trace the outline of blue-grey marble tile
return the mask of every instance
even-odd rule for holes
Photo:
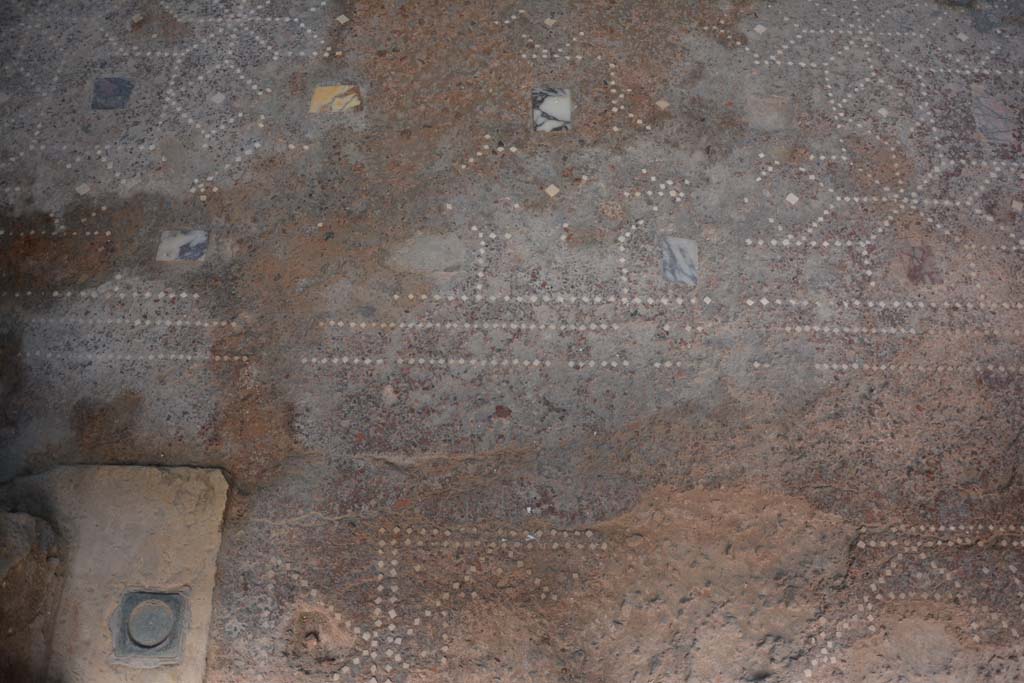
[[[984,86],[977,84],[971,84],[971,90],[973,97],[973,113],[977,129],[990,144],[997,147],[1012,147],[1016,139],[1016,113],[1003,101],[999,98],[991,95]]]
[[[544,87],[534,88],[532,95],[533,117],[534,130],[546,132],[567,130],[570,128],[572,104],[571,99],[571,93],[568,89]]]
[[[665,279],[671,282],[695,286],[698,281],[698,247],[695,241],[689,239],[673,237],[664,237],[661,242],[662,258],[662,269]]]
[[[94,82],[92,104],[92,110],[106,110],[121,109],[126,108],[134,86],[130,80],[118,77],[99,77]]]

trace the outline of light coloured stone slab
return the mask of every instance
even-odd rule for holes
[[[18,482],[19,495],[26,503],[49,511],[68,550],[65,582],[52,635],[49,679],[67,683],[199,683],[203,681],[215,575],[228,484],[218,469],[85,466],[63,467]],[[180,662],[151,668],[115,661],[111,620],[124,594],[131,589],[188,593],[189,611]]]

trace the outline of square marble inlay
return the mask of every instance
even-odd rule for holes
[[[101,77],[94,80],[92,103],[92,110],[107,110],[122,109],[126,107],[134,86],[130,80],[118,77]]]
[[[698,281],[698,247],[695,241],[689,239],[673,237],[664,237],[661,243],[663,276],[670,282],[679,283],[695,286]]]
[[[187,231],[163,231],[157,254],[157,261],[200,261],[204,259],[208,244],[208,232],[196,229]]]
[[[566,130],[570,129],[571,111],[572,107],[570,90],[559,88],[540,87],[533,89],[532,95],[533,117],[534,130],[546,132]]]
[[[313,93],[309,109],[309,113],[329,113],[355,110],[362,106],[362,102],[359,88],[355,85],[329,85],[327,86],[318,86]]]

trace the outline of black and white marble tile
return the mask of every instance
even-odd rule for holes
[[[200,261],[204,259],[208,244],[208,235],[207,231],[195,229],[187,231],[163,231],[156,259],[160,261]]]
[[[570,90],[561,88],[539,87],[532,90],[533,123],[534,130],[545,132],[568,130],[570,128],[572,105]]]
[[[686,238],[670,237],[664,237],[661,242],[662,258],[662,269],[665,279],[671,282],[696,286],[698,279],[698,247],[695,241]]]

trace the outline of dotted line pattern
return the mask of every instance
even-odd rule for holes
[[[411,358],[403,358],[331,356],[314,356],[300,358],[300,364],[313,366],[320,365],[381,366],[385,365],[413,366],[425,366],[499,368],[534,368],[567,367],[575,369],[594,368],[630,368],[630,362],[625,360],[598,361],[594,360],[582,361],[561,361],[553,364],[552,361],[536,359],[502,358],[429,358],[425,357]]]
[[[117,286],[110,291],[102,291],[98,289],[38,291],[34,290],[0,290],[0,298],[26,299],[55,298],[70,298],[74,296],[81,298],[101,299],[127,298],[152,300],[173,303],[186,303],[200,298],[198,293],[162,291],[121,291]]]
[[[514,145],[507,146],[502,143],[497,144],[492,147],[492,136],[485,133],[483,142],[473,156],[468,157],[464,163],[460,164],[460,169],[465,170],[474,165],[479,160],[483,160],[488,157],[504,157],[508,155],[518,155],[520,150]]]
[[[763,239],[754,240],[749,238],[744,241],[747,246],[775,250],[782,248],[808,248],[835,249],[855,247],[863,250],[875,242],[871,241],[857,240],[857,241],[837,239],[832,241],[805,240],[788,235],[784,238],[767,240]],[[986,245],[970,242],[961,244],[967,251],[992,252],[998,252],[1011,254],[1024,253],[1024,245]]]
[[[959,365],[925,364],[874,364],[853,362],[855,363],[814,363],[815,369],[823,371],[844,372],[862,371],[875,372],[899,372],[975,374],[986,372],[993,372],[1001,374],[1024,374],[1024,365],[1016,366],[1009,366],[979,363]]]
[[[567,63],[581,64],[585,56],[575,51],[579,48],[573,43],[578,43],[580,38],[584,37],[584,32],[580,31],[577,35],[572,37],[570,41],[565,43],[561,46],[553,49],[544,47],[524,33],[519,37],[524,41],[527,52],[521,53],[521,57],[529,61],[542,61],[547,60],[552,61],[563,60]]]
[[[891,328],[887,331],[876,328],[842,328],[843,330],[858,331],[862,334],[898,334],[951,337],[986,336],[999,336],[1015,338],[1024,338],[1024,328],[1012,329],[1007,329],[990,326],[979,326],[975,328],[960,328],[929,330],[918,330],[914,328]],[[786,327],[787,332],[791,329],[798,334],[802,327],[797,326],[793,328]],[[801,329],[805,333],[809,331],[809,327],[805,326]],[[833,333],[840,328],[833,328]],[[822,328],[823,332],[829,328]],[[813,331],[818,332],[817,327]]]
[[[600,557],[608,548],[608,544],[589,530],[498,531],[494,536],[482,536],[475,527],[457,531],[455,536],[448,530],[396,526],[390,530],[382,528],[378,531],[377,560],[374,564],[377,579],[376,594],[370,603],[374,618],[373,629],[364,629],[363,638],[370,646],[370,652],[363,654],[373,662],[368,669],[371,675],[388,675],[397,668],[408,669],[410,661],[435,657],[440,665],[446,665],[452,639],[444,630],[444,622],[457,607],[456,600],[478,600],[485,588],[477,584],[491,575],[499,579],[506,570],[494,560],[503,560],[521,570],[529,556],[545,551],[549,553],[585,553],[591,557]],[[465,568],[437,588],[439,593],[424,598],[425,606],[403,609],[398,572],[405,567],[418,575],[425,570],[414,553],[424,550],[450,551],[459,554],[448,561],[460,560]],[[416,653],[399,634],[409,639],[422,627],[434,622],[440,630],[440,646],[436,652],[422,649]],[[542,601],[558,601],[558,594],[539,577],[534,577],[526,584]],[[481,557],[469,557],[466,553],[479,553]],[[532,577],[532,569],[526,569],[525,574]],[[578,581],[579,575],[574,573],[571,578]]]
[[[543,305],[558,304],[575,305],[579,303],[591,305],[616,304],[627,306],[635,305],[662,306],[698,305],[698,300],[695,296],[689,299],[661,297],[634,297],[558,295],[545,293],[525,296],[492,296],[444,295],[408,294],[403,297],[397,294],[393,295],[393,300],[397,301],[404,298],[410,301],[426,301],[469,302],[510,303],[534,305]],[[706,305],[710,305],[713,300],[706,295],[701,301]]]
[[[924,539],[921,544],[928,548],[934,545],[971,546],[992,541],[994,535],[1024,535],[1024,525],[979,523],[955,524],[903,525],[874,529],[867,527],[861,528],[861,535],[867,539],[858,542],[858,547],[897,547],[901,545],[906,549],[917,548],[912,539]],[[877,541],[869,537],[872,535],[888,535],[895,539]],[[1024,539],[1013,540],[1012,547],[1024,547]],[[1006,539],[1002,539],[998,544],[1006,548]],[[944,540],[938,537],[948,537]]]
[[[641,169],[641,175],[637,180],[657,185],[641,185],[631,190],[623,190],[623,197],[628,198],[644,199],[648,204],[648,209],[653,212],[659,211],[659,200],[663,203],[681,203],[686,196],[686,192],[676,188],[690,186],[690,181],[686,179],[679,181],[669,179],[658,182],[658,177],[653,174],[648,174],[648,169]]]
[[[629,292],[628,282],[629,268],[627,267],[626,248],[627,241],[641,228],[645,226],[645,220],[641,219],[636,221],[628,228],[623,231],[617,238],[619,255],[620,273],[620,280],[622,283],[621,295],[625,297]]]
[[[485,271],[487,263],[487,249],[489,245],[489,239],[492,243],[498,236],[495,232],[486,233],[473,224],[470,229],[473,234],[474,238],[478,240],[478,244],[475,250],[476,256],[474,261],[476,281],[474,288],[478,293],[483,290],[486,275]],[[504,239],[507,240],[511,239],[511,233],[504,233]]]
[[[971,336],[987,336],[1024,337],[1024,329],[1005,329],[988,326],[981,326],[976,329],[953,329],[919,330],[915,328],[891,327],[835,326],[831,327],[814,325],[795,325],[782,328],[786,333],[797,334],[850,334],[873,335],[920,336],[964,337]],[[777,332],[779,328],[772,328],[767,331]]]
[[[524,18],[527,13],[526,9],[519,9],[518,11],[513,13],[507,18],[503,20],[493,20],[493,24],[498,26],[505,25],[509,25],[520,18]]]
[[[7,237],[11,239],[30,237],[83,237],[88,238],[109,237],[112,235],[111,231],[71,231],[63,230],[43,231],[34,230],[6,232],[0,229],[0,237]]]
[[[102,326],[109,325],[114,326],[180,328],[221,328],[230,327],[236,329],[240,327],[236,321],[195,319],[187,318],[146,318],[112,317],[105,318],[97,317],[69,316],[39,316],[30,318],[32,322],[46,324],[73,324]]]
[[[606,322],[585,324],[518,322],[501,321],[469,322],[454,322],[450,321],[440,322],[429,321],[411,322],[382,322],[329,320],[318,322],[320,328],[331,328],[341,331],[347,329],[351,331],[392,330],[421,330],[425,329],[469,331],[501,330],[506,331],[575,332],[594,333],[623,330],[619,324]],[[683,331],[703,333],[710,328],[705,325],[693,326],[688,325],[677,328]],[[660,328],[665,332],[677,329],[674,325],[666,324]]]
[[[763,296],[759,299],[748,298],[744,302],[749,308],[759,304],[763,307],[779,307],[802,308],[827,306],[836,308],[899,309],[920,309],[969,311],[973,310],[986,311],[1004,311],[1024,310],[1024,302],[991,302],[982,300],[975,302],[963,302],[953,301],[931,302],[920,300],[820,300],[816,301],[778,298],[772,299]]]
[[[782,329],[787,333],[800,334],[853,334],[910,336],[922,334],[914,328],[892,327],[860,327],[856,326],[850,327],[806,325],[787,326]],[[770,331],[777,331],[776,328]]]
[[[39,351],[30,351],[17,354],[16,358],[57,360],[66,361],[188,361],[209,362],[246,363],[250,362],[250,357],[245,355],[195,354],[159,353],[130,354],[124,353],[58,353]]]
[[[347,328],[351,330],[398,329],[494,330],[527,331],[565,331],[588,332],[619,330],[620,326],[614,323],[570,324],[511,322],[500,321],[476,323],[462,322],[381,322],[329,320],[320,322],[318,326],[342,329]],[[698,327],[699,332],[704,328]]]
[[[627,119],[638,128],[648,131],[652,130],[652,126],[630,110],[625,101],[627,94],[632,94],[633,90],[629,88],[624,88],[615,81],[617,74],[617,64],[608,61],[608,75],[607,84],[609,96],[607,99],[612,103],[609,110],[612,115],[619,116],[625,114]],[[618,125],[612,125],[612,132],[621,132]],[[600,54],[597,59],[602,60]]]
[[[1017,643],[1020,639],[1019,618],[1024,615],[1024,587],[1017,566],[1007,559],[980,565],[981,577],[971,583],[990,589],[995,588],[996,573],[1007,580],[999,582],[1008,590],[1017,593],[1014,601],[1008,593],[995,609],[969,594],[947,554],[952,549],[958,552],[987,548],[1024,548],[1024,541],[1017,537],[1024,527],[973,524],[969,525],[901,527],[892,539],[877,540],[862,537],[856,545],[859,550],[892,548],[896,553],[886,557],[859,581],[863,585],[846,601],[847,609],[853,611],[847,618],[823,619],[821,631],[810,638],[811,656],[803,672],[804,679],[813,679],[818,672],[822,681],[835,679],[830,669],[840,663],[837,655],[843,641],[857,640],[859,633],[875,634],[878,630],[876,622],[884,605],[917,600],[940,601],[954,608],[970,620],[968,627],[973,642],[980,643],[984,632],[991,632]],[[1010,611],[1015,602],[1020,616],[1014,618]]]

